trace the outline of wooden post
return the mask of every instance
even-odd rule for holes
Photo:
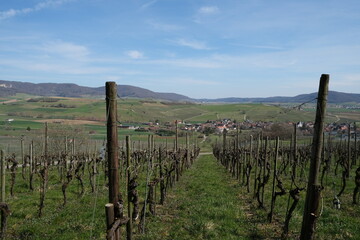
[[[294,147],[293,152],[294,164],[298,164],[297,151],[297,125],[295,122],[294,127],[294,144],[293,142],[294,146],[292,147]],[[296,175],[295,176],[296,178]]]
[[[44,139],[45,137],[44,142],[44,153],[45,161],[44,163],[47,168],[48,162],[48,124],[49,123],[45,122],[45,126]]]
[[[190,166],[190,152],[189,141],[189,137],[187,132],[186,134],[186,167],[189,168]]]
[[[228,167],[226,161],[225,163],[226,148],[227,148],[226,143],[227,140],[226,139],[227,136],[226,135],[227,131],[226,133],[226,129],[224,129],[223,134],[223,150],[222,148],[223,152],[222,150],[223,155],[222,158],[223,164],[224,164],[227,169]]]
[[[256,197],[257,181],[257,172],[258,172],[257,170],[259,162],[260,145],[260,135],[259,133],[257,143],[257,147],[255,160],[255,164],[254,181],[254,197]]]
[[[44,191],[46,191],[48,186],[48,167],[49,163],[48,146],[48,124],[49,123],[45,122],[45,129],[44,138],[45,136],[44,145],[44,157],[45,159],[44,164],[45,176],[45,180]]]
[[[127,190],[128,208],[128,214],[129,220],[127,224],[127,240],[131,240],[132,238],[132,220],[131,201],[130,187],[131,175],[131,163],[130,144],[130,136],[126,136],[126,149],[127,167]]]
[[[33,142],[32,140],[29,146],[29,166],[30,164],[29,168],[30,174],[33,172]]]
[[[75,139],[73,136],[72,141],[72,155],[75,156]]]
[[[118,200],[119,191],[118,166],[118,142],[117,119],[117,98],[116,82],[106,82],[106,94],[107,128],[107,148],[108,164],[109,186],[109,202],[114,204],[116,207]]]
[[[114,204],[110,203],[108,203],[105,205],[106,219],[107,230],[109,230],[111,229],[115,219],[114,210]],[[115,239],[115,238],[107,236],[107,239],[111,240]]]
[[[25,180],[25,176],[26,168],[24,156],[24,137],[22,134],[20,141],[21,139],[21,159],[20,163],[22,166],[22,176],[23,180]]]
[[[162,154],[162,150],[160,146],[159,148],[159,169],[160,185],[160,204],[163,205],[165,200],[165,187],[164,178],[163,169]]]
[[[112,203],[114,208],[114,214],[115,218],[120,216],[115,216],[119,211],[118,207],[119,195],[119,186],[118,163],[118,141],[117,118],[117,90],[115,82],[106,82],[106,106],[107,128],[107,149],[108,169],[109,191],[109,203]],[[115,237],[117,239],[118,232]]]
[[[176,130],[175,143],[175,151],[178,151],[178,121],[176,120],[175,122],[176,126]]]
[[[34,168],[33,163],[33,142],[32,140],[29,146],[29,186],[30,190],[33,190],[33,188],[32,184]]]
[[[354,122],[354,136],[355,140],[354,145],[354,156],[353,165],[355,165],[356,167],[357,163],[357,129],[356,122]]]
[[[264,162],[262,168],[263,166],[263,177],[262,181],[263,187],[262,185],[261,199],[263,205],[264,203],[264,194],[265,190],[266,176],[266,168],[268,160],[268,153],[267,155],[268,149],[268,143],[269,139],[270,138],[266,137],[265,142],[265,149],[264,158]]]
[[[68,147],[67,142],[68,144],[68,139],[66,135],[65,138],[65,154],[69,153],[68,152]]]
[[[272,192],[271,209],[269,216],[269,221],[271,224],[273,217],[273,213],[275,202],[275,187],[277,172],[277,163],[278,159],[279,145],[279,137],[277,137],[276,140],[275,157],[274,162],[273,179]]]
[[[321,187],[319,183],[319,172],[321,157],[322,141],[322,137],[326,110],[326,106],[328,93],[329,75],[327,74],[321,74],[320,82],[317,100],[317,106],[312,148],[311,159],[309,171],[309,176],[303,216],[302,226],[300,240],[310,240],[315,238],[315,231],[317,218],[319,217],[318,215]]]
[[[350,167],[352,166],[351,161],[351,124],[348,124],[348,134],[347,151],[347,162],[346,177],[349,178],[350,172]]]
[[[0,155],[1,163],[1,200],[0,200],[3,204],[6,200],[5,193],[5,189],[6,173],[6,169],[5,164],[4,153],[2,149],[0,153],[1,157]]]

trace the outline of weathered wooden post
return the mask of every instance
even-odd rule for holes
[[[49,123],[45,122],[44,141],[44,164],[43,168],[39,171],[41,179],[40,188],[40,198],[39,211],[38,216],[41,217],[42,215],[42,211],[44,207],[44,204],[46,192],[48,185],[48,124]]]
[[[5,239],[7,222],[7,218],[10,213],[10,211],[9,207],[5,202],[5,162],[3,150],[0,151],[1,169],[1,197],[0,201],[1,221],[1,226],[0,239]]]
[[[21,160],[20,164],[22,165],[22,176],[23,180],[25,180],[25,176],[26,166],[24,155],[24,135],[22,135],[20,139],[21,145]]]
[[[222,157],[221,159],[222,163],[226,168],[228,171],[228,166],[226,160],[227,162],[226,158],[226,154],[227,142],[226,143],[227,139],[226,134],[227,133],[226,129],[224,129],[223,134],[223,142]]]
[[[259,161],[260,145],[260,133],[258,136],[257,143],[257,147],[255,159],[254,164],[255,164],[254,177],[254,198],[256,197],[257,181],[257,174],[258,170],[257,172]]]
[[[175,143],[175,152],[178,151],[178,120],[175,121],[176,128],[175,131],[176,129]]]
[[[350,172],[350,168],[352,167],[351,158],[351,124],[348,124],[348,133],[347,150],[347,162],[346,177],[349,178]]]
[[[163,167],[162,150],[160,146],[159,149],[159,169],[160,185],[160,204],[163,205],[165,201],[165,183],[164,178]]]
[[[6,192],[5,188],[6,174],[6,168],[5,164],[4,153],[2,149],[0,153],[1,157],[0,155],[1,163],[1,198],[0,202],[2,202],[4,203],[6,199],[5,194],[5,190]]]
[[[275,204],[275,197],[276,199],[275,193],[275,189],[277,173],[277,165],[279,149],[279,137],[277,137],[276,140],[275,154],[274,165],[273,176],[272,193],[271,206],[271,210],[268,219],[271,224],[273,217],[273,212]]]
[[[34,168],[33,163],[33,142],[32,140],[29,146],[29,187],[32,192],[33,190],[33,186],[32,184]]]
[[[48,150],[48,124],[49,123],[45,122],[44,140],[44,149],[45,163],[43,163],[47,166]]]
[[[262,168],[263,168],[262,187],[261,197],[262,205],[264,204],[264,199],[265,187],[267,180],[266,181],[267,177],[266,171],[268,162],[268,145],[269,139],[270,138],[266,137],[265,141],[265,145],[264,162]],[[264,207],[263,205],[262,207]]]
[[[295,122],[294,127],[294,140],[293,145],[294,143],[293,150],[293,156],[294,164],[298,164],[297,151],[297,125]],[[296,177],[296,173],[294,176]],[[295,167],[294,171],[296,169]]]
[[[117,119],[117,90],[115,82],[106,82],[106,106],[107,128],[107,150],[109,190],[109,204],[106,205],[106,213],[108,233],[107,238],[116,240],[120,239],[120,232],[118,226],[113,232],[109,232],[112,228],[116,220],[120,218],[120,212],[121,210],[119,204],[119,186],[118,163],[118,142]]]
[[[319,171],[321,158],[322,140],[322,136],[323,132],[325,115],[326,111],[326,106],[328,93],[329,75],[327,74],[321,74],[320,82],[317,100],[317,106],[312,147],[311,159],[309,171],[309,176],[303,216],[302,226],[300,240],[310,240],[315,238],[315,231],[317,218],[319,217],[319,205],[321,189],[321,186],[319,182]]]
[[[127,240],[131,240],[132,238],[132,220],[131,201],[131,190],[130,186],[131,176],[131,162],[130,143],[130,136],[126,136],[126,149],[127,167],[127,190],[128,208],[128,216],[129,220],[127,224]]]
[[[355,165],[356,167],[357,163],[357,150],[358,152],[357,147],[357,129],[356,122],[354,122],[354,140],[355,138],[354,145],[354,156],[353,165]]]
[[[189,168],[190,166],[190,148],[189,144],[190,146],[189,140],[189,136],[187,132],[186,134],[186,168]]]

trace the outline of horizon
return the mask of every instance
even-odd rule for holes
[[[218,98],[192,98],[186,95],[183,96],[188,97],[192,99],[199,100],[205,99],[210,100],[224,99],[233,98],[244,98],[242,99],[250,98],[248,99],[255,98],[265,98],[290,97],[296,97],[300,95],[304,95],[317,93],[316,90],[315,92],[301,93],[296,95],[288,96],[283,95],[281,96],[256,96],[244,97],[230,96]],[[154,91],[151,89],[144,88],[143,87],[125,84],[119,84],[115,81],[112,82],[115,82],[117,86],[124,85],[130,86],[138,88],[142,88],[142,89],[149,90],[156,93],[165,93],[174,94],[178,94],[180,93],[174,92],[160,92]],[[84,86],[73,83],[68,82],[60,83],[42,82],[44,83],[32,83],[35,84],[75,84],[81,87],[87,87],[89,86]],[[332,92],[348,94],[360,94],[360,93],[350,92],[341,92],[333,90],[329,90],[329,93]],[[31,83],[32,82],[15,81],[11,81],[0,79],[0,81],[15,82]],[[90,87],[91,88],[98,88],[105,87],[105,84],[104,86],[100,86]],[[181,95],[183,95],[183,94],[179,94]]]
[[[36,83],[74,83],[81,86],[100,87],[107,81],[114,81],[118,84],[136,86],[156,92],[176,93],[193,98],[206,98],[211,99],[232,97],[241,98],[292,96],[316,92],[321,74],[330,74],[330,91],[353,93],[360,93],[360,2],[354,0],[334,1],[269,2],[264,0],[244,2],[233,0],[226,0],[221,2],[205,0],[194,1],[188,0],[134,0],[129,2],[90,0],[34,0],[22,1],[5,1],[0,8],[0,43],[1,55],[0,66],[1,72],[0,79]]]

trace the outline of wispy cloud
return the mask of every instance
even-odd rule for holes
[[[336,75],[334,76],[334,80],[333,82],[331,78],[331,86],[336,87],[340,87],[338,88],[345,87],[352,87],[352,88],[354,92],[358,92],[360,88],[360,73],[356,73],[352,74],[342,74]],[[330,77],[333,78],[332,76]]]
[[[183,84],[200,85],[217,85],[221,84],[219,82],[204,80],[200,79],[188,78],[175,78],[173,79],[168,79],[169,81],[174,82],[179,82]]]
[[[214,14],[219,13],[219,8],[216,6],[205,6],[201,7],[198,11],[198,13],[203,14]]]
[[[181,26],[176,25],[172,24],[162,23],[152,20],[149,20],[145,22],[154,28],[154,29],[163,31],[167,32],[176,31],[183,29],[183,27]]]
[[[41,2],[32,7],[28,8],[18,9],[8,9],[10,10],[0,12],[0,20],[2,20],[14,17],[18,15],[24,15],[33,12],[39,11],[46,8],[58,6],[68,2],[72,1],[74,0],[50,0],[42,2]]]
[[[42,49],[45,53],[54,54],[64,57],[79,60],[83,59],[88,56],[90,52],[87,47],[80,45],[68,42],[59,41],[55,41],[53,42],[49,42],[44,44],[42,48]]]
[[[261,49],[277,50],[284,50],[284,48],[282,47],[270,45],[254,45],[238,44],[234,44],[234,45],[242,47],[250,48]]]
[[[152,5],[156,3],[158,0],[154,0],[150,1],[142,5],[141,4],[140,10],[144,10],[148,8]]]
[[[132,51],[128,51],[127,50],[126,55],[133,59],[140,59],[144,58],[144,54],[142,52],[135,50],[130,50]]]
[[[179,39],[175,41],[174,42],[178,45],[188,47],[198,50],[209,50],[212,49],[208,47],[205,42],[198,41],[196,40],[183,39]]]
[[[211,60],[205,59],[186,58],[182,59],[164,59],[152,60],[143,62],[143,65],[144,64],[166,65],[178,68],[190,68],[197,69],[195,68],[202,69],[213,69],[222,68],[222,66],[219,62]]]

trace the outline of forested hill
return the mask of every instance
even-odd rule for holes
[[[211,102],[235,103],[301,103],[313,101],[317,97],[317,93],[311,93],[309,94],[304,94],[298,95],[294,97],[283,97],[279,96],[275,97],[260,98],[238,98],[234,97],[230,98],[208,99],[200,99],[199,101],[212,103]],[[328,99],[328,103],[346,103],[353,102],[360,103],[360,94],[348,93],[339,92],[333,91],[329,91]]]
[[[172,101],[186,101],[214,103],[218,102],[225,103],[300,103],[312,101],[316,98],[317,93],[303,94],[292,97],[283,97],[279,96],[275,97],[260,98],[241,98],[235,97],[212,99],[193,99],[186,96],[174,93],[161,93],[138,87],[127,85],[118,85],[118,95],[124,98],[128,97],[137,98],[158,99]],[[43,96],[75,97],[104,96],[105,94],[105,87],[94,87],[96,88],[81,86],[71,83],[42,83],[36,84],[27,82],[11,81],[0,80],[0,97],[5,97],[14,95],[17,93],[23,93],[32,95]],[[360,103],[360,94],[329,91],[328,102],[331,103],[346,103],[353,102]]]
[[[96,88],[80,86],[76,84],[68,83],[42,83],[36,84],[27,82],[9,81],[0,80],[0,97],[4,97],[14,95],[17,93],[22,93],[40,96],[48,96],[71,97],[78,97],[101,96],[105,95],[105,87],[98,87]],[[186,96],[174,93],[164,93],[154,92],[143,88],[127,85],[118,85],[118,95],[121,97],[146,98],[156,99],[160,99],[172,101],[190,101],[193,100]]]

